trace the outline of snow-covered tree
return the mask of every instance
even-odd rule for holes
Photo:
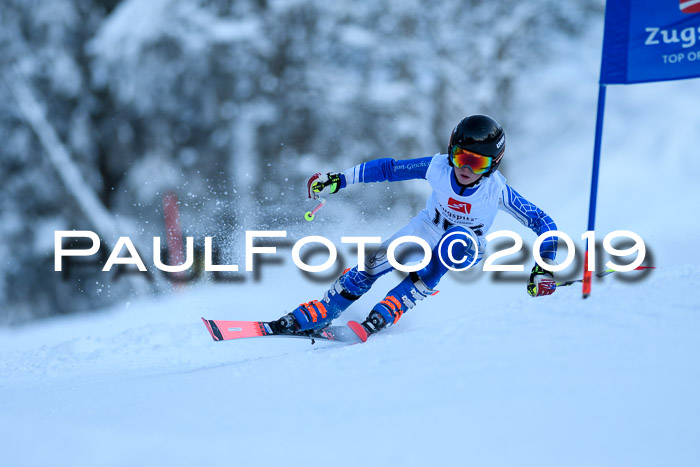
[[[546,63],[548,50],[559,38],[578,33],[602,17],[602,1],[591,2],[452,0],[438,3],[422,0],[360,2],[313,0],[155,0],[149,1],[7,0],[0,3],[0,64],[2,71],[0,118],[0,231],[1,235],[0,306],[18,318],[77,309],[125,294],[124,287],[107,288],[104,276],[84,277],[81,284],[62,284],[51,266],[54,229],[85,229],[89,221],[60,175],[15,98],[18,79],[37,98],[49,124],[90,189],[114,218],[146,239],[163,234],[162,196],[173,189],[180,197],[185,233],[196,236],[215,235],[225,241],[236,229],[288,227],[300,221],[305,178],[315,171],[340,170],[370,158],[425,156],[444,150],[451,129],[466,113],[488,112],[515,129],[508,113],[522,76]],[[369,213],[377,192],[358,190],[351,202],[338,201],[339,211]],[[383,202],[419,205],[411,184],[396,186]]]

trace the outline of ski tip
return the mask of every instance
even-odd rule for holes
[[[364,327],[359,323],[355,321],[350,321],[346,324],[358,337],[362,342],[366,342],[368,338],[368,334]]]
[[[212,327],[213,322],[212,324],[209,320],[204,319],[206,318],[201,317],[202,320],[211,336],[214,341],[218,341],[223,339],[218,338],[213,328]]]

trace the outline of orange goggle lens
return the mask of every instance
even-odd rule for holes
[[[492,157],[484,156],[467,151],[464,149],[454,145],[452,152],[451,157],[454,166],[458,168],[468,167],[476,174],[482,174],[488,171],[492,163]]]

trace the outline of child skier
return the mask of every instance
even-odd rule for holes
[[[421,211],[365,261],[364,272],[357,266],[347,271],[333,283],[322,299],[304,303],[272,324],[282,332],[304,332],[325,327],[372,287],[375,281],[393,269],[386,256],[388,246],[395,238],[411,235],[424,239],[433,250],[430,261],[426,267],[410,274],[373,307],[359,330],[366,337],[396,323],[406,310],[414,307],[417,302],[434,293],[434,289],[447,270],[459,264],[477,262],[483,257],[485,242],[484,236],[491,226],[498,209],[504,210],[539,235],[556,228],[554,220],[511,188],[497,169],[505,153],[505,132],[496,121],[486,115],[472,115],[463,119],[452,131],[447,154],[408,160],[378,159],[355,166],[341,173],[328,173],[311,186],[314,191],[335,193],[351,184],[418,179],[427,179],[433,190],[425,209]],[[532,297],[552,294],[556,288],[552,273],[535,264],[530,274],[527,290]],[[557,239],[550,237],[542,243],[540,254],[545,263],[554,264],[557,247]],[[464,241],[451,242],[450,251],[444,250],[446,243],[440,240],[449,236],[461,237]],[[478,247],[468,239],[467,234],[478,239]]]

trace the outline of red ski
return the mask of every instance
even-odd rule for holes
[[[356,333],[354,328],[350,328],[350,323],[359,324],[351,321],[347,326],[329,326],[319,331],[310,331],[302,333],[277,332],[270,326],[270,322],[210,320],[203,318],[202,319],[214,341],[220,341],[247,338],[272,336],[281,337],[288,337],[309,339],[313,341],[316,339],[347,343],[358,343],[366,341],[366,332],[364,338]]]
[[[362,342],[366,342],[369,336],[369,334],[363,325],[355,321],[350,321],[346,324]]]

